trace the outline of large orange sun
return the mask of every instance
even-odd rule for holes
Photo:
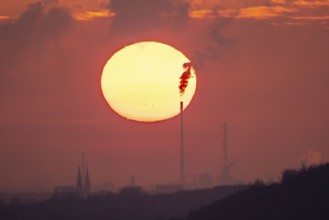
[[[148,41],[150,42],[139,42],[125,47],[115,53],[108,61],[104,67],[101,79],[101,86],[104,97],[111,108],[120,115],[125,118],[132,120],[147,122],[151,122],[163,120],[171,118],[179,114],[180,110],[180,101],[184,101],[184,109],[188,106],[191,101],[196,89],[196,78],[195,71],[192,66],[191,72],[192,76],[189,80],[185,91],[183,95],[180,94],[178,86],[180,85],[180,77],[185,70],[182,65],[191,61],[185,55],[176,49],[168,45],[162,43]]]

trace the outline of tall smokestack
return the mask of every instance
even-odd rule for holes
[[[184,169],[185,171],[184,162],[184,139],[183,112],[183,101],[180,101],[180,183],[184,188],[185,182],[185,174]],[[180,77],[180,83],[178,87],[179,88],[179,92],[181,97],[184,95],[185,89],[186,89],[188,85],[188,81],[192,76],[191,69],[192,71],[192,63],[188,62],[183,64],[183,69],[185,70]]]
[[[181,101],[180,104],[180,183],[184,186],[185,182],[185,178],[184,157],[184,133],[183,116],[183,101]]]

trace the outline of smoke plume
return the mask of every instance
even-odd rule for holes
[[[316,151],[312,149],[308,151],[300,158],[301,165],[308,166],[315,165],[319,164],[323,162],[323,157],[322,153]]]
[[[185,90],[188,85],[188,81],[192,76],[191,72],[192,64],[191,62],[187,62],[189,63],[185,63],[184,62],[183,67],[185,70],[181,76],[180,79],[180,83],[179,88],[181,97],[184,94]]]

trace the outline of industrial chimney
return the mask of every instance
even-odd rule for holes
[[[185,182],[185,176],[184,159],[184,132],[183,115],[183,101],[181,101],[180,104],[180,184],[184,186]]]

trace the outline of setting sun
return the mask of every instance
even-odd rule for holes
[[[182,53],[176,49],[168,45],[157,42],[140,42],[125,47],[118,51],[109,59],[104,68],[101,79],[101,86],[103,94],[107,102],[113,110],[123,117],[132,120],[150,122],[164,120],[176,116],[179,112],[179,102],[184,101],[184,107],[188,106],[196,90],[196,76],[192,66],[191,71],[192,77],[189,79],[187,87],[183,95],[179,92],[180,77],[184,71],[183,65],[191,61]]]

